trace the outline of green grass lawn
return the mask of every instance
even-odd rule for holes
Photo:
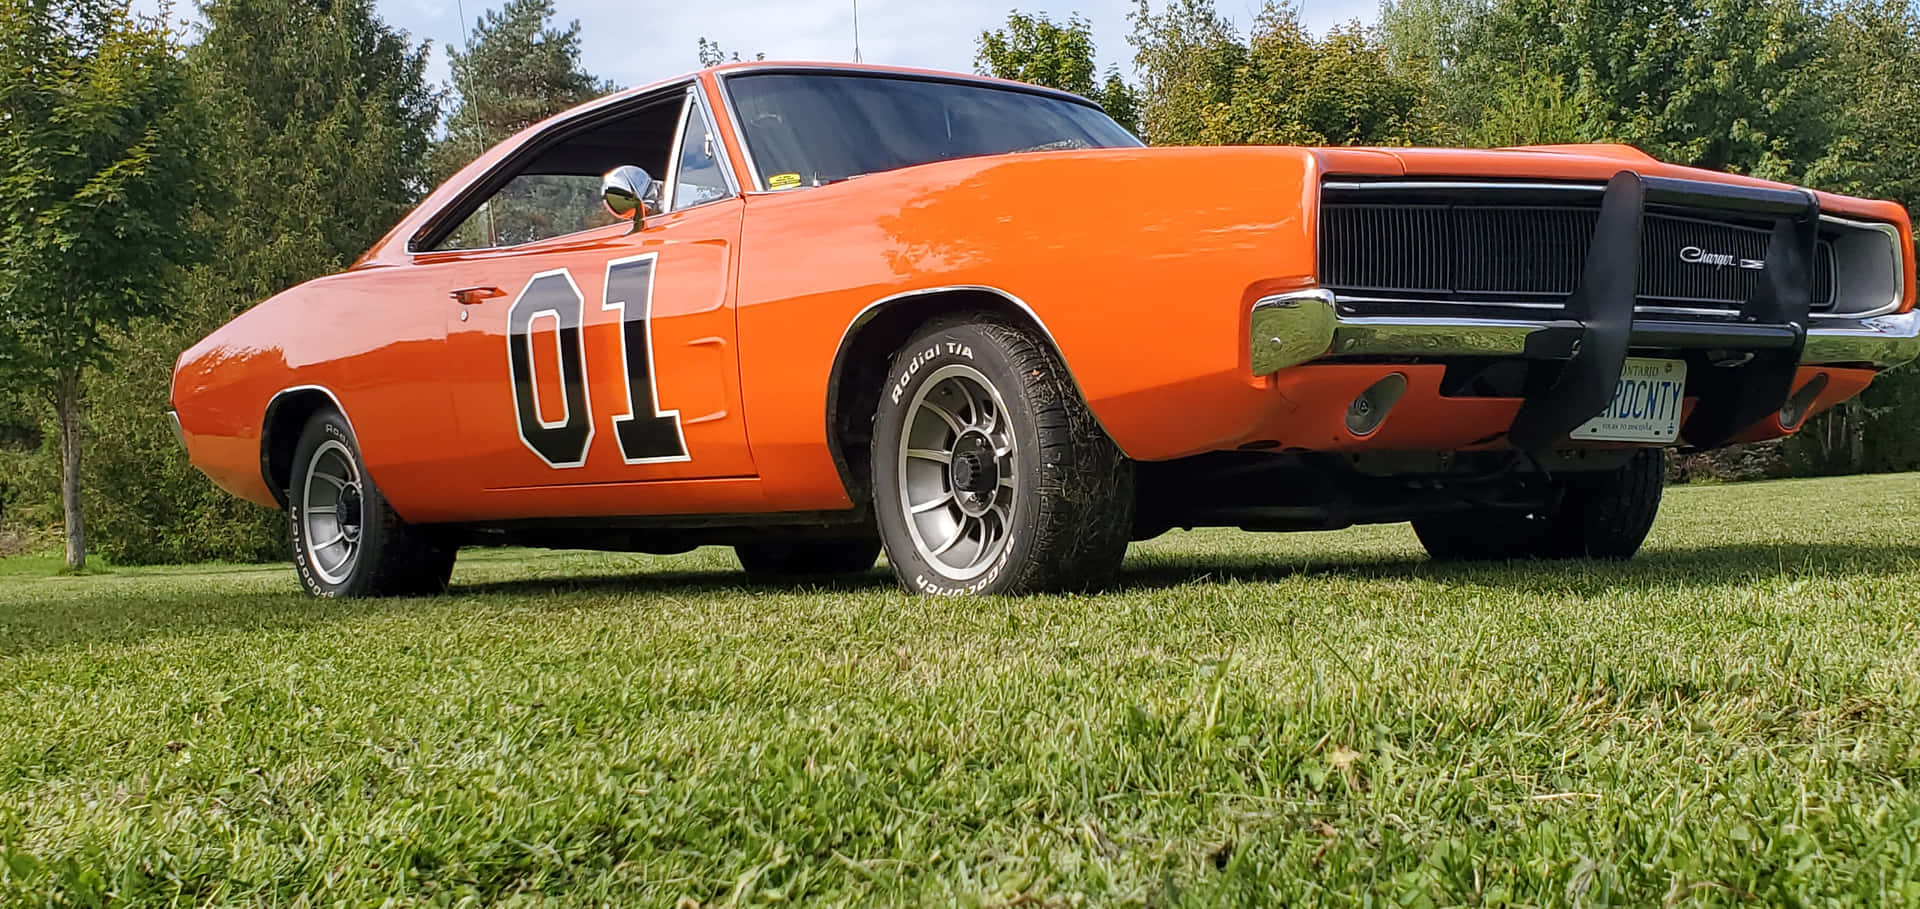
[[[1425,561],[1406,526],[1295,536],[1179,532],[1135,548],[1121,589],[1097,597],[959,601],[908,598],[881,572],[824,588],[745,586],[724,549],[671,558],[517,551],[466,553],[446,598],[324,603],[302,598],[287,567],[200,566],[57,578],[48,559],[0,567],[0,903],[560,903],[627,905],[796,903],[1025,904],[1920,904],[1920,475],[1674,489],[1645,555],[1630,563],[1441,567]]]

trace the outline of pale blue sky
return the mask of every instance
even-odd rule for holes
[[[746,56],[763,51],[769,58],[845,60],[852,57],[852,0],[555,0],[559,19],[581,21],[584,62],[590,71],[625,86],[641,84],[696,68],[696,39],[704,36]],[[1058,19],[1076,11],[1092,22],[1102,69],[1113,63],[1130,73],[1127,13],[1135,7],[1131,0],[859,0],[861,52],[867,62],[971,71],[977,33],[1002,22],[1011,9],[1048,13]],[[445,80],[444,46],[460,38],[463,9],[468,24],[493,4],[482,0],[378,0],[378,8],[389,23],[435,45],[430,79]],[[1317,31],[1354,18],[1372,20],[1379,0],[1303,0],[1305,22]],[[1217,8],[1244,30],[1260,7],[1260,0],[1216,0]],[[1166,0],[1151,0],[1157,10]]]

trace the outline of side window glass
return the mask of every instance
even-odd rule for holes
[[[600,179],[596,176],[523,174],[516,176],[464,220],[438,247],[442,249],[480,249],[524,244],[611,224],[616,220],[600,202]]]
[[[602,176],[616,167],[631,165],[645,169],[661,193],[646,200],[649,212],[658,213],[675,150],[675,141],[689,103],[689,88],[682,86],[642,100],[610,117],[598,117],[590,124],[519,150],[525,161],[488,199],[465,212],[457,226],[421,247],[433,251],[472,250],[513,247],[611,225],[619,220],[606,211],[601,199]],[[708,179],[691,170],[687,174],[696,181]],[[712,175],[724,179],[715,167]]]
[[[728,197],[731,193],[715,145],[716,141],[707,127],[706,119],[697,104],[689,109],[687,122],[679,155],[679,167],[672,202],[674,210],[680,210]]]

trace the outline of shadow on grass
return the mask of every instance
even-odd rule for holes
[[[1146,554],[1130,561],[1109,593],[1150,590],[1213,582],[1265,583],[1305,577],[1463,582],[1524,592],[1555,591],[1584,595],[1620,585],[1719,586],[1773,577],[1812,574],[1831,579],[1875,579],[1920,570],[1920,548],[1885,545],[1815,544],[1741,544],[1654,550],[1630,561],[1538,561],[1442,563],[1424,559],[1392,558],[1289,559],[1287,555]],[[455,586],[454,594],[523,596],[572,592],[640,594],[656,592],[694,593],[734,590],[744,594],[828,592],[853,593],[893,589],[893,577],[881,568],[863,574],[830,578],[750,579],[737,572],[722,571],[610,574],[497,581]]]
[[[1780,543],[1665,548],[1648,552],[1629,561],[1581,560],[1527,560],[1504,562],[1440,562],[1418,558],[1281,561],[1241,555],[1223,559],[1204,555],[1152,556],[1129,565],[1120,578],[1120,589],[1150,589],[1204,582],[1272,582],[1304,577],[1461,582],[1525,592],[1554,591],[1585,594],[1623,585],[1722,586],[1776,577],[1810,575],[1831,579],[1882,579],[1920,570],[1920,546]]]
[[[1920,548],[1888,545],[1796,544],[1740,544],[1654,550],[1631,562],[1528,562],[1448,564],[1409,558],[1368,559],[1359,554],[1315,559],[1286,554],[1143,554],[1129,563],[1111,593],[1121,594],[1211,583],[1272,583],[1305,578],[1466,584],[1521,593],[1585,597],[1624,587],[1708,588],[1774,578],[1812,575],[1829,580],[1872,581],[1920,571]],[[309,600],[296,593],[221,594],[217,591],[140,596],[127,589],[137,578],[102,578],[113,590],[41,608],[0,610],[0,658],[68,648],[237,631],[293,632],[372,617],[462,608],[447,598],[383,600]],[[518,599],[552,597],[551,609],[580,606],[575,595],[636,597],[730,592],[736,595],[891,594],[897,589],[890,573],[878,567],[864,574],[826,579],[751,580],[737,570],[674,571],[532,578],[454,585],[452,597]]]
[[[895,579],[885,569],[877,568],[862,574],[825,577],[752,578],[739,571],[674,571],[635,573],[610,573],[491,581],[453,585],[449,592],[456,595],[497,596],[518,596],[573,593],[604,593],[627,594],[665,593],[693,594],[726,591],[749,594],[855,593],[891,589]]]

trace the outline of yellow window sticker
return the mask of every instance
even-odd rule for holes
[[[794,188],[801,185],[800,175],[796,173],[784,173],[771,176],[768,180],[769,190],[781,190]]]

